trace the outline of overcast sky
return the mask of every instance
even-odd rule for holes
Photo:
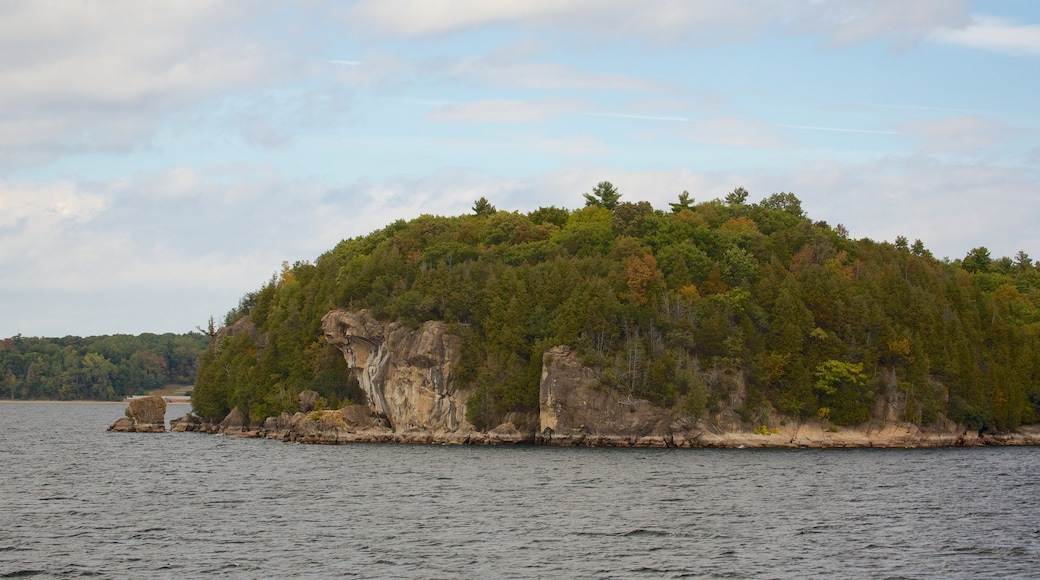
[[[61,2],[6,0],[0,10],[0,337],[189,331],[235,306],[242,294],[259,288],[285,261],[312,260],[342,239],[365,234],[398,218],[465,213],[483,195],[500,209],[529,211],[543,204],[580,208],[583,194],[603,179],[617,184],[625,201],[648,200],[661,209],[685,189],[699,202],[721,197],[738,185],[748,188],[752,202],[781,190],[797,194],[812,219],[845,224],[853,237],[921,239],[935,255],[959,258],[982,244],[996,257],[1023,251],[1040,258],[1040,3],[1033,0],[640,0],[363,0],[356,2],[70,0]]]

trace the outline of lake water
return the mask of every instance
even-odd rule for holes
[[[515,448],[379,445],[309,446],[199,434],[121,434],[104,432],[125,407],[105,404],[0,404],[0,577],[188,578],[202,575],[235,578],[301,577],[412,578],[1027,578],[1040,576],[1040,448],[985,448],[934,450],[728,450]],[[188,410],[170,406],[168,419]]]

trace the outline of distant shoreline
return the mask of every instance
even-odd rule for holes
[[[2,399],[0,404],[61,404],[65,405],[70,404],[85,404],[108,405],[116,405],[125,406],[127,402],[121,401],[105,401],[83,400],[62,401],[54,400],[18,400]],[[190,405],[190,403],[168,403],[171,405]]]

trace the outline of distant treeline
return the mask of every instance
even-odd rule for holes
[[[0,340],[0,398],[20,400],[119,400],[126,396],[142,394],[170,383],[189,384],[194,383],[200,353],[210,342],[209,336],[196,333],[177,335],[168,333],[161,335],[151,334],[86,337],[40,338],[18,336]]]
[[[498,210],[482,198],[470,214],[451,217],[424,215],[342,242],[312,263],[289,264],[263,288],[246,295],[224,320],[226,328],[203,354],[193,400],[198,413],[217,418],[237,406],[257,419],[295,408],[297,391],[312,387],[333,403],[352,396],[342,355],[324,341],[319,320],[333,308],[370,309],[380,318],[412,323],[444,319],[462,339],[462,360],[455,379],[475,393],[468,403],[468,418],[478,426],[496,426],[509,411],[537,411],[543,351],[561,343],[579,347],[587,363],[603,369],[603,387],[697,418],[729,405],[736,385],[742,388],[738,412],[751,422],[776,411],[788,417],[817,417],[842,426],[867,420],[885,400],[896,402],[906,420],[926,425],[948,418],[978,428],[1013,429],[1037,421],[1040,391],[1040,269],[1026,253],[996,259],[981,245],[959,260],[938,259],[919,241],[900,237],[891,242],[851,238],[845,227],[808,219],[795,195],[777,192],[754,204],[740,187],[723,198],[697,203],[685,192],[663,211],[646,202],[622,202],[615,187],[604,181],[586,196],[582,210],[544,207],[526,214]]]

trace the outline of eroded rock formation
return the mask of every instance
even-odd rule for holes
[[[166,403],[161,396],[153,395],[153,396],[131,399],[124,417],[117,420],[109,427],[108,431],[123,432],[161,433],[165,432],[165,419]]]
[[[336,309],[323,317],[323,330],[328,342],[341,350],[350,369],[354,372],[371,408],[388,422],[388,427],[395,432],[417,432],[448,433],[472,427],[465,419],[465,403],[469,393],[458,388],[454,380],[454,368],[459,359],[460,336],[447,333],[447,324],[439,321],[427,322],[415,329],[398,322],[383,323],[377,320],[366,310],[354,312]]]

